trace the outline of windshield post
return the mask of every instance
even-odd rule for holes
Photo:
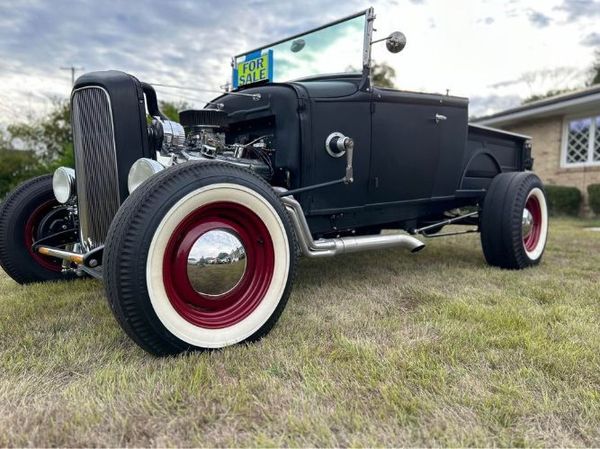
[[[363,48],[363,64],[362,77],[359,89],[368,91],[370,89],[371,81],[371,45],[373,30],[373,23],[375,19],[374,8],[370,6],[365,13],[365,26]]]

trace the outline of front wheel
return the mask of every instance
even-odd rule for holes
[[[545,248],[548,232],[548,217],[547,204],[542,182],[535,174],[527,172],[509,173],[497,175],[492,181],[485,197],[480,224],[482,248],[487,262],[491,265],[511,269],[520,269],[536,265],[540,262]]]
[[[0,266],[12,279],[21,284],[72,279],[76,277],[73,272],[63,270],[63,264],[61,260],[45,256],[33,251],[32,247],[35,241],[73,226],[67,209],[56,201],[52,187],[52,175],[44,175],[24,182],[8,195],[0,208]]]
[[[268,184],[248,171],[225,164],[189,162],[163,171],[134,191],[119,210],[108,233],[104,262],[106,292],[113,312],[124,330],[144,349],[156,355],[166,355],[192,349],[219,348],[260,338],[272,328],[282,312],[290,293],[296,266],[295,238],[284,206]]]

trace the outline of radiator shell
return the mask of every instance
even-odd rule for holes
[[[71,96],[71,117],[73,132],[81,242],[84,250],[88,251],[103,244],[113,218],[121,204],[128,197],[127,178],[130,168],[137,159],[144,157],[155,158],[148,145],[145,101],[141,83],[133,76],[117,71],[90,72],[77,80]]]

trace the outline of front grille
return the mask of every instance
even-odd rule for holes
[[[81,241],[86,252],[104,243],[110,225],[120,205],[119,187],[113,122],[109,94],[101,87],[86,87],[74,91],[72,98],[72,118],[77,188]]]

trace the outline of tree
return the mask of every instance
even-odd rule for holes
[[[10,149],[5,147],[5,141],[0,144],[0,200],[11,190],[23,181],[45,173],[45,166],[40,163],[39,159],[33,152]]]
[[[179,111],[182,110],[189,109],[190,105],[186,102],[183,101],[176,103],[165,101],[160,101],[159,105],[161,112],[165,115],[171,120],[179,122]]]
[[[371,80],[374,86],[386,88],[395,88],[395,79],[396,73],[395,69],[386,63],[385,62],[379,63],[373,61],[371,65]],[[346,72],[360,72],[357,68],[351,65],[346,68]]]
[[[37,155],[43,164],[47,165],[50,172],[59,166],[65,166],[74,167],[73,141],[70,117],[70,103],[66,100],[55,102],[54,107],[48,115],[40,119],[27,123],[10,124],[7,128],[9,139],[8,148],[28,151]],[[178,111],[189,107],[186,102],[174,103],[161,101],[160,105],[163,113],[172,120],[178,121]]]
[[[0,129],[0,199],[4,197],[7,192],[23,181],[45,173],[51,173],[59,166],[74,167],[73,141],[70,117],[70,105],[68,100],[57,101],[49,114],[41,118],[27,122],[10,124],[4,134]],[[162,112],[172,120],[178,121],[178,111],[190,107],[186,102],[173,103],[162,101],[160,105]]]
[[[65,100],[60,101],[56,100],[53,110],[46,116],[30,123],[22,123],[12,124],[7,127],[11,148],[24,150],[32,152],[38,156],[42,162],[50,166],[62,165],[73,166],[73,152],[69,102]]]
[[[395,69],[383,61],[382,63],[374,63],[371,70],[371,75],[372,81],[375,86],[387,88],[395,88],[395,81],[396,73]]]
[[[65,100],[61,101],[57,100],[51,112],[46,116],[28,123],[16,123],[8,125],[6,132],[0,135],[0,198],[4,197],[7,193],[19,184],[24,181],[43,174],[51,173],[59,166],[74,167],[74,162],[69,102]]]
[[[574,88],[556,89],[552,89],[542,94],[535,94],[523,100],[522,104],[526,104],[543,99],[552,97],[566,93],[572,92],[583,87],[584,86],[579,86]],[[600,48],[595,51],[595,61],[593,62],[589,71],[589,80],[586,84],[589,86],[600,84]]]
[[[578,89],[570,89],[558,89],[550,90],[545,93],[541,94],[535,94],[528,97],[523,100],[521,104],[526,104],[530,103],[547,98],[553,97],[559,95],[577,90]]]

